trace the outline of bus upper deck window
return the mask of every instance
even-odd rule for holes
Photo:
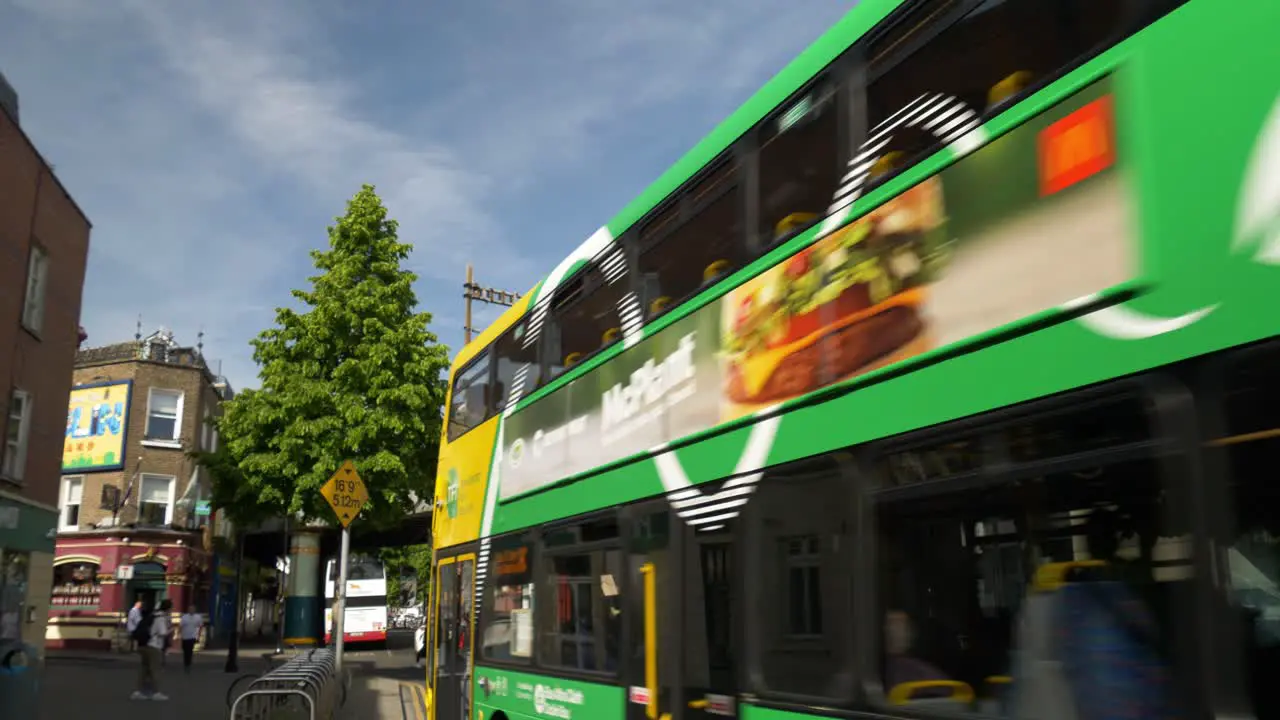
[[[608,330],[622,325],[618,307],[631,286],[625,279],[625,268],[619,270],[616,265],[624,261],[619,255],[611,255],[606,258],[592,261],[559,289],[553,298],[548,318],[550,327],[542,340],[547,344],[547,356],[551,361],[551,371],[548,375],[547,381],[603,348],[602,340]]]
[[[505,332],[494,342],[493,349],[495,368],[495,386],[491,394],[490,415],[500,414],[509,403],[538,387],[541,379],[541,365],[539,361],[540,340],[528,332],[528,320],[521,320]]]
[[[872,42],[867,92],[868,126],[872,132],[891,130],[890,141],[880,153],[901,152],[908,167],[977,126],[985,118],[999,113],[1121,39],[1130,26],[1125,22],[1126,2],[1086,2],[1079,0],[988,0],[976,3],[936,0],[924,3],[893,26],[883,37]],[[902,123],[902,112],[910,107],[909,119]]]
[[[453,441],[486,419],[489,402],[490,362],[490,354],[487,348],[479,354],[472,362],[456,373],[453,383],[448,420],[448,439]]]
[[[742,202],[738,167],[731,159],[717,162],[693,179],[668,202],[666,207],[640,226],[639,231],[628,240],[636,249],[638,268],[644,280],[642,302],[648,319],[653,319],[707,287],[703,269],[719,261],[726,272],[739,266],[744,256],[745,242],[741,218]]]
[[[803,231],[821,217],[831,203],[843,169],[840,157],[842,143],[838,107],[838,84],[824,78],[812,86],[761,128],[759,156],[759,225],[757,232],[761,246],[767,247]]]

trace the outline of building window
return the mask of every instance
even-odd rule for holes
[[[203,423],[201,449],[206,452],[213,452],[217,451],[218,433],[216,426],[216,419],[210,415]]]
[[[83,476],[72,476],[63,478],[60,508],[60,516],[59,529],[66,531],[73,531],[78,529],[80,521],[80,511],[82,502],[83,486]]]
[[[157,389],[152,388],[149,393],[148,402],[148,412],[145,436],[147,440],[155,440],[176,442],[180,440],[183,395],[181,391]]]
[[[833,703],[846,701],[854,691],[848,679],[853,676],[855,637],[850,609],[855,605],[851,569],[855,563],[856,520],[853,478],[831,455],[773,469],[761,482],[750,515],[750,534],[763,560],[750,568],[752,586],[762,588],[745,599],[756,638],[763,685],[771,692],[826,698]]]
[[[784,560],[787,598],[787,634],[794,637],[817,636],[822,635],[822,597],[820,587],[820,563],[819,540],[815,535],[787,538],[781,542]]]
[[[29,257],[27,280],[22,319],[23,326],[37,334],[41,331],[43,323],[47,269],[47,256],[45,251],[37,245],[32,245]]]
[[[157,338],[148,342],[148,359],[160,362],[166,362],[168,358],[169,345],[162,339]]]
[[[31,398],[28,392],[14,388],[11,396],[6,427],[5,444],[2,463],[0,463],[0,475],[15,480],[22,480],[25,467],[27,444],[30,428]]]
[[[100,606],[101,587],[98,581],[99,564],[91,562],[69,561],[65,560],[53,567],[53,580],[51,598],[52,609],[65,611],[72,610],[98,610]]]
[[[143,475],[141,479],[141,485],[139,501],[138,525],[166,526],[172,524],[173,508],[173,501],[175,478],[171,476],[149,475]]]

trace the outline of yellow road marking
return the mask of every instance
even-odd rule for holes
[[[409,720],[410,716],[408,710],[404,707],[406,703],[406,695],[405,690],[408,690],[408,704],[412,706],[412,717],[418,720],[427,720],[425,712],[425,696],[422,686],[418,684],[400,681],[401,691],[401,702],[404,713],[405,720]]]

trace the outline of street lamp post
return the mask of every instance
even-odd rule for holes
[[[244,550],[245,534],[241,529],[237,534],[236,579],[236,606],[234,611],[233,632],[229,643],[227,657],[223,670],[228,673],[238,672],[238,644],[241,631],[241,615],[243,607],[242,601],[243,591],[243,574],[242,570]]]
[[[279,569],[279,579],[277,587],[276,648],[276,654],[281,655],[284,651],[283,643],[284,623],[284,598],[288,579],[289,557],[289,537],[288,533],[289,523],[288,515],[285,515],[283,522],[283,554],[282,565]]]

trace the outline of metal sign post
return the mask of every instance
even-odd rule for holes
[[[335,659],[337,667],[340,673],[343,664],[345,617],[350,537],[350,531],[348,527],[344,527],[341,534],[341,546],[339,564],[339,575],[335,590],[335,606],[333,610],[332,635],[334,639]]]
[[[367,489],[356,471],[352,461],[346,460],[321,489],[321,493],[330,504],[342,525],[341,546],[339,562],[339,573],[335,587],[335,606],[332,610],[331,636],[334,640],[335,667],[341,673],[343,661],[345,616],[350,540],[349,526],[368,499]]]

